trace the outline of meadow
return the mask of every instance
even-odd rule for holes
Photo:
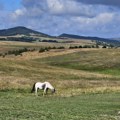
[[[64,49],[51,49],[51,50],[39,53],[38,48],[42,46],[49,46],[49,43],[38,43],[40,44],[32,43],[21,43],[15,42],[15,44],[7,42],[1,42],[1,51],[5,52],[12,49],[16,49],[26,47],[33,48],[37,48],[36,51],[32,51],[22,53],[22,56],[8,55],[3,58],[1,55],[0,60],[0,119],[3,120],[58,120],[120,120],[120,113],[119,115],[120,108],[120,65],[120,48],[115,49],[89,48],[67,49],[71,45],[66,44],[67,47]],[[51,82],[56,89],[56,93],[52,96],[49,92],[44,98],[42,95],[42,91],[39,91],[39,95],[37,98],[34,94],[30,93],[33,83],[39,81],[47,81]],[[61,46],[61,43],[53,44],[52,42],[51,46]],[[81,43],[75,43],[79,45]]]
[[[70,97],[48,96],[43,97],[41,96],[36,97],[27,93],[10,91],[6,91],[8,92],[0,92],[0,119],[3,120],[50,120],[118,120],[120,119],[120,115],[118,113],[120,109],[120,105],[119,101],[120,97],[119,93],[115,93],[95,94],[83,94],[79,96]]]

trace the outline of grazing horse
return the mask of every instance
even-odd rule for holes
[[[48,89],[51,89],[51,92],[54,93],[55,93],[55,89],[49,82],[45,82],[41,83],[42,82],[38,82],[34,84],[32,89],[31,92],[31,93],[35,91],[35,95],[39,95],[37,93],[38,89],[44,90],[43,95],[44,97],[44,94],[47,94]]]

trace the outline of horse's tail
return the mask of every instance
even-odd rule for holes
[[[34,83],[32,88],[31,92],[32,94],[35,90],[35,84],[37,83]]]

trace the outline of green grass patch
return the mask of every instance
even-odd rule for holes
[[[120,110],[120,103],[119,101],[120,97],[120,93],[116,93],[96,94],[82,94],[81,96],[71,97],[63,97],[47,96],[43,97],[41,96],[35,97],[34,95],[30,94],[25,94],[17,92],[13,92],[7,91],[9,92],[0,92],[0,119],[3,120],[10,120],[14,119],[19,120],[33,120],[31,119],[40,120],[47,120],[45,119],[54,120],[119,120],[120,116],[119,117],[118,113]]]

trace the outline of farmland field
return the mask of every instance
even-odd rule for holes
[[[4,57],[0,56],[0,119],[3,120],[39,120],[99,120],[120,120],[120,115],[119,113],[120,109],[120,60],[120,48],[114,49],[87,48],[69,49],[67,47],[64,49],[52,49],[48,51],[42,52],[38,52],[38,48],[44,45],[49,47],[49,44],[24,43],[15,42],[13,43],[3,43],[2,41],[0,52],[5,52],[9,50],[18,49],[26,47],[31,48],[36,48],[36,50],[22,53],[22,55],[14,56],[16,55],[7,55]],[[39,91],[39,96],[37,97],[30,93],[33,83],[39,81],[47,81],[51,82],[56,89],[56,94],[52,95],[50,93],[44,97],[42,97],[42,91]],[[50,44],[52,46],[61,46],[61,42],[60,44]],[[71,45],[66,44],[66,47]]]

